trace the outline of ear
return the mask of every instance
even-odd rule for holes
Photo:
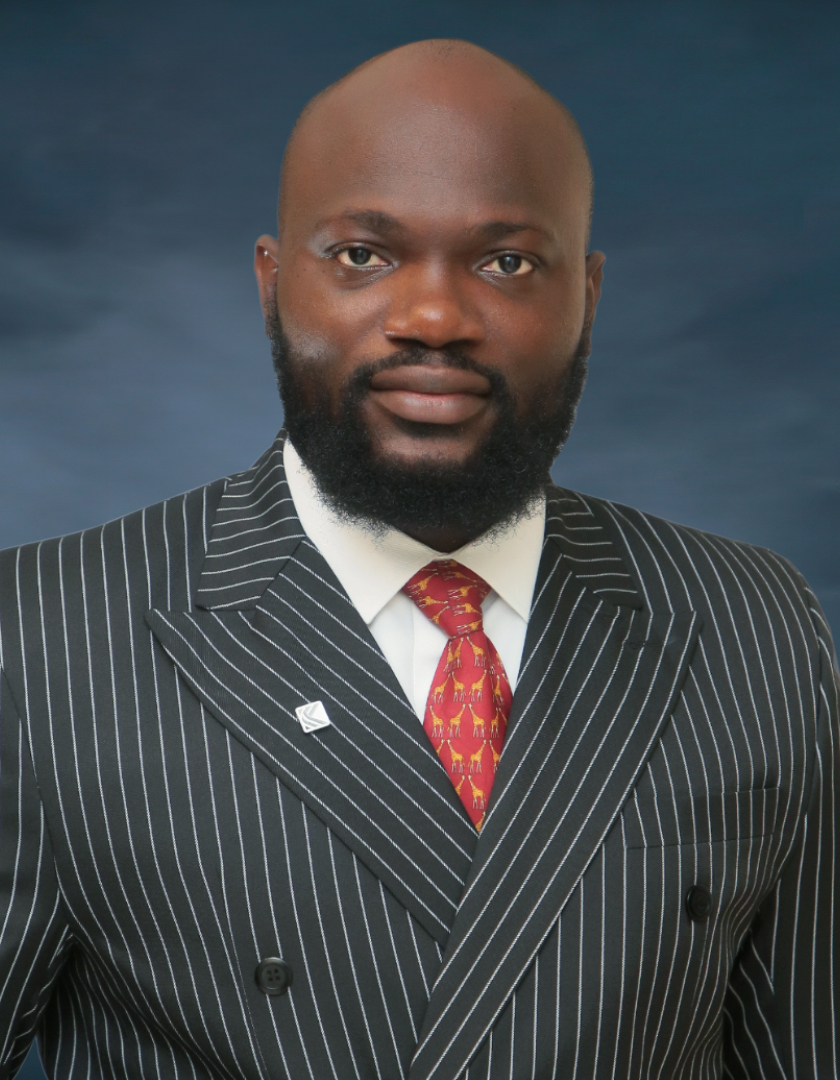
[[[267,312],[267,304],[271,302],[276,303],[276,293],[279,252],[278,240],[268,235],[261,235],[255,244],[255,251],[254,269],[257,280],[263,314]]]
[[[586,255],[586,321],[591,324],[594,319],[597,306],[600,299],[603,276],[603,270],[606,257],[604,253],[599,251],[592,251]]]

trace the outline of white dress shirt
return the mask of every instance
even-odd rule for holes
[[[491,588],[482,606],[485,632],[498,651],[513,690],[516,686],[543,542],[545,519],[545,499],[536,500],[531,514],[488,538],[480,538],[451,553],[441,554],[394,528],[377,534],[361,524],[340,519],[323,500],[312,477],[288,438],[284,450],[284,464],[292,498],[304,531],[320,551],[363,618],[421,721],[424,717],[427,698],[447,637],[401,589],[418,570],[434,559],[453,558],[483,578]]]

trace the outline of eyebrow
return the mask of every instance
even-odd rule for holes
[[[550,241],[555,239],[553,232],[545,227],[528,221],[516,221],[494,220],[471,227],[468,231],[484,240],[493,241],[528,231],[537,232]],[[382,211],[370,210],[348,210],[342,212],[341,217],[373,232],[388,235],[403,235],[408,231],[406,226],[398,219]]]
[[[527,231],[537,232],[549,240],[554,240],[553,232],[544,227],[528,221],[507,221],[499,220],[484,223],[475,227],[469,231],[480,235],[485,240],[498,240],[508,236]]]
[[[399,220],[384,212],[371,210],[360,210],[356,211],[346,210],[340,216],[374,232],[386,234],[397,234],[406,232],[406,228]]]

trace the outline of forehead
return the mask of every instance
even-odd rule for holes
[[[294,226],[306,227],[351,205],[378,209],[397,217],[412,215],[443,222],[514,215],[539,216],[547,227],[567,231],[570,222],[586,218],[587,185],[583,155],[561,111],[548,96],[514,81],[507,84],[469,77],[469,72],[439,87],[428,77],[423,84],[337,87],[308,117],[295,137],[284,164],[282,215]]]

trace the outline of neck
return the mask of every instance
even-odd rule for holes
[[[418,529],[406,528],[402,530],[405,534],[434,550],[443,553],[450,553],[459,549],[476,538],[479,534],[467,529],[441,527],[441,528]]]

